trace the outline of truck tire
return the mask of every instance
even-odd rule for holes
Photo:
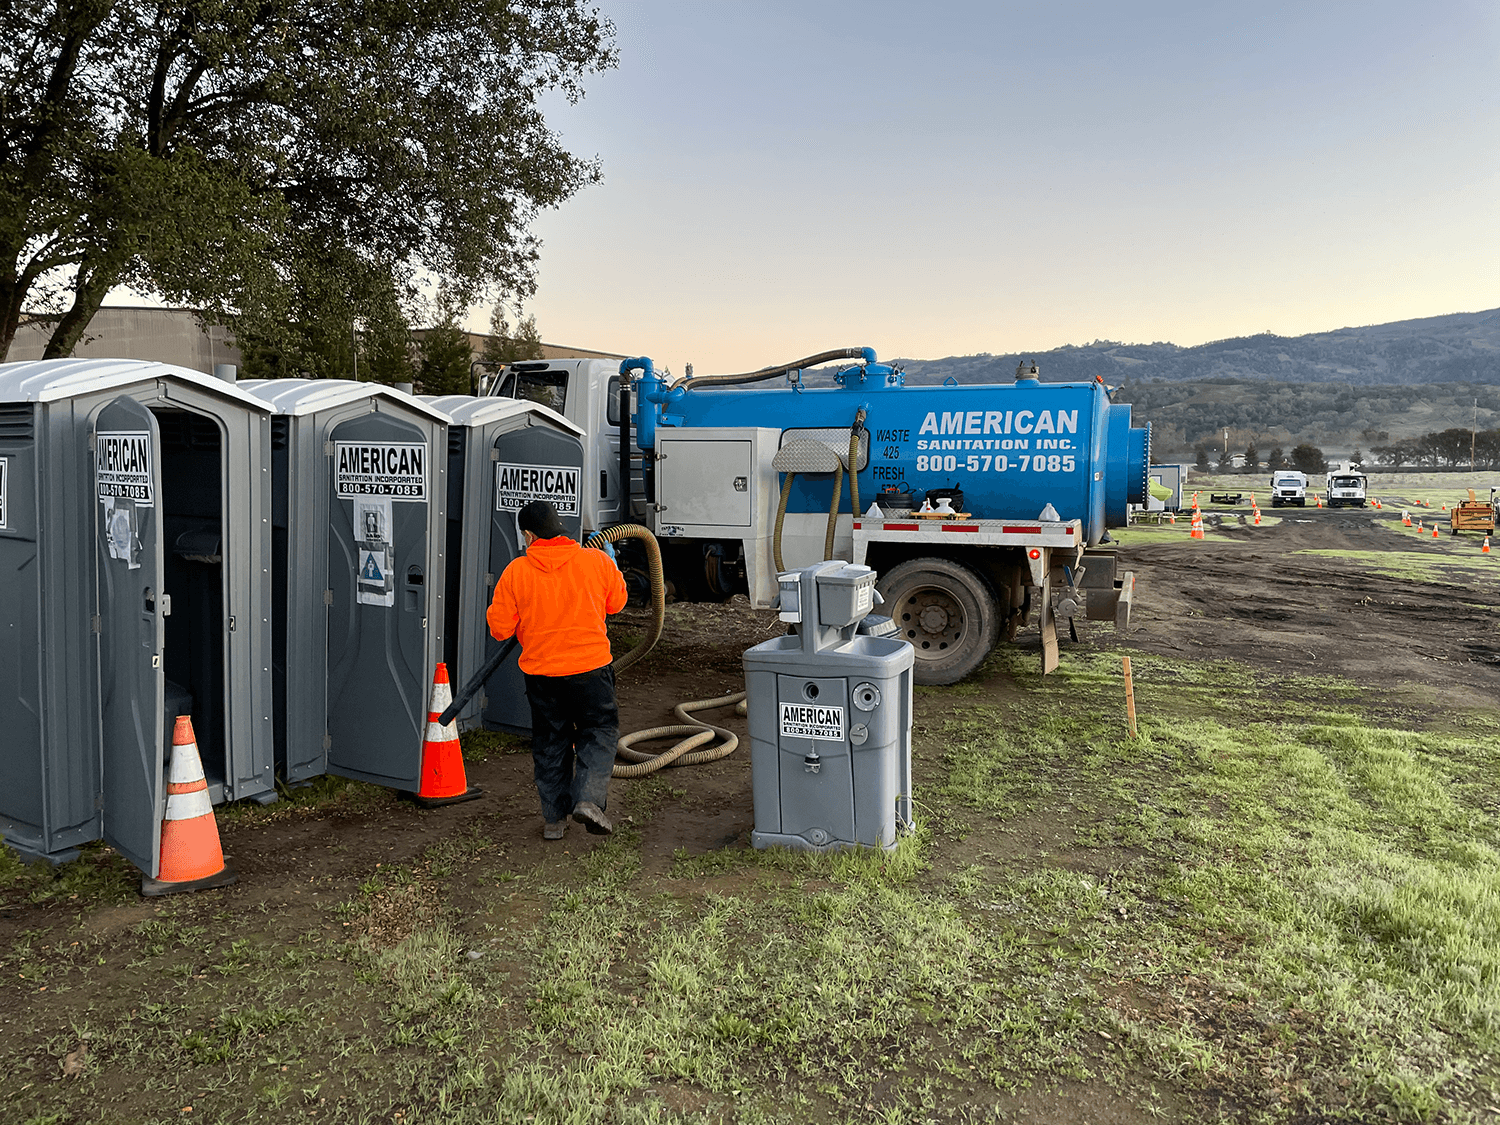
[[[914,682],[923,685],[947,685],[957,682],[979,667],[996,643],[1001,627],[1000,612],[991,589],[981,576],[965,566],[941,558],[924,557],[902,563],[882,575],[877,587],[885,601],[883,612],[889,613],[903,637],[915,647]]]

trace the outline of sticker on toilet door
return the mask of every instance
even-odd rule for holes
[[[835,741],[841,741],[844,737],[844,711],[843,707],[793,703],[782,701],[780,705],[780,728],[782,737],[793,737]]]
[[[387,497],[359,497],[354,500],[357,600],[359,604],[389,607],[394,606],[394,582],[392,574],[392,500]]]

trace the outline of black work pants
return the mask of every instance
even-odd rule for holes
[[[550,823],[567,818],[579,802],[591,802],[603,809],[607,806],[608,789],[619,733],[613,666],[607,665],[589,672],[566,676],[525,675],[526,690],[532,717],[532,747],[535,779],[543,816]]]

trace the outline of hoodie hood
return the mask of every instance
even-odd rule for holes
[[[570,562],[582,548],[579,543],[568,536],[559,536],[553,538],[538,540],[526,548],[525,555],[528,561],[538,569],[544,572],[553,572]]]

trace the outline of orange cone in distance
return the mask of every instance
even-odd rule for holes
[[[1485,536],[1482,547],[1482,553],[1491,553],[1490,536]]]
[[[451,690],[446,665],[440,662],[436,667],[426,734],[424,741],[419,789],[414,798],[419,805],[432,807],[472,800],[482,795],[482,789],[468,787],[456,725],[452,722],[445,726],[439,724],[439,717],[452,701]]]
[[[1261,516],[1260,511],[1257,507],[1254,512],[1254,524],[1258,526],[1261,524]]]
[[[1432,538],[1438,538],[1438,528],[1435,523],[1432,532]]]
[[[158,877],[143,877],[141,894],[152,897],[225,886],[235,882],[238,875],[225,863],[206,781],[190,717],[176,716],[171,758],[168,768],[166,805],[161,834]]]
[[[1190,531],[1190,538],[1202,540],[1204,538],[1202,518],[1200,514],[1195,512]]]

